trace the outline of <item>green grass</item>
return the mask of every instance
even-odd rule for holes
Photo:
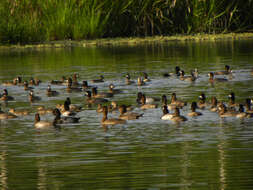
[[[242,3],[236,0],[208,0],[210,1],[201,0],[135,0],[124,1],[118,0],[106,0],[102,1],[98,0],[4,0],[0,2],[0,43],[5,44],[24,44],[36,42],[46,42],[54,40],[68,40],[66,39],[76,40],[115,37],[137,37],[161,35],[207,33],[245,32],[253,29],[253,16],[251,13],[253,6],[253,0],[246,0]]]

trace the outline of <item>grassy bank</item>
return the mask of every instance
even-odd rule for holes
[[[55,40],[74,40],[104,38],[121,37],[137,37],[163,35],[164,36],[179,34],[210,33],[239,32],[249,31],[253,29],[253,16],[251,13],[253,6],[253,0],[246,0],[242,2],[235,0],[132,0],[126,1],[114,0],[116,1],[106,0],[102,1],[96,0],[70,0],[66,1],[60,0],[2,0],[0,4],[0,42],[9,44],[12,43],[16,44],[18,43],[25,44],[33,42],[43,42]]]
[[[253,33],[229,33],[227,34],[207,34],[185,35],[164,36],[142,37],[120,38],[105,38],[90,40],[82,40],[78,41],[74,40],[54,41],[47,42],[41,43],[37,43],[22,45],[12,44],[4,45],[0,45],[0,50],[21,49],[35,49],[54,48],[77,47],[101,46],[120,46],[124,45],[133,46],[142,44],[153,43],[179,42],[183,43],[192,41],[199,42],[208,41],[231,40],[244,40],[253,39]]]

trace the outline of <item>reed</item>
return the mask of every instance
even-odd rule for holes
[[[212,33],[239,32],[250,31],[253,27],[253,16],[251,13],[253,6],[253,0],[246,0],[242,3],[236,0],[137,0],[132,0],[126,1],[116,0],[112,1],[108,0],[101,1],[99,0],[69,0],[65,1],[61,0],[4,0],[0,2],[0,43],[25,43],[72,39],[74,40],[99,38],[108,37],[120,37],[166,35],[177,34]]]

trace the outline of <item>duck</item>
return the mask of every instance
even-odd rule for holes
[[[253,113],[250,113],[244,112],[244,106],[241,104],[239,104],[239,113],[236,114],[236,117],[241,119],[244,118],[249,118],[253,117]]]
[[[65,101],[64,104],[64,108],[65,109],[61,110],[61,114],[64,116],[72,116],[76,115],[76,112],[70,110],[70,106],[68,105],[70,105],[68,101]]]
[[[84,91],[88,89],[94,87],[87,84],[89,83],[86,81],[82,81],[82,87],[83,91]]]
[[[253,110],[251,108],[251,100],[252,99],[248,98],[247,97],[245,105],[246,109],[246,112],[249,113],[253,113]]]
[[[67,104],[69,105],[70,111],[79,112],[82,110],[82,106],[75,105],[71,103],[71,101],[69,97],[67,97],[66,100]]]
[[[225,71],[220,71],[213,73],[216,75],[227,75],[232,73],[232,70],[231,70],[229,65],[225,65]]]
[[[210,83],[217,82],[226,82],[229,81],[225,78],[214,78],[214,74],[215,73],[211,72],[207,75],[209,76],[209,81]]]
[[[31,87],[30,87],[27,81],[24,81],[23,86],[24,84],[24,89],[25,91],[29,91],[35,88]]]
[[[65,76],[62,76],[61,80],[51,80],[51,82],[50,83],[54,85],[63,85],[67,84],[67,81]]]
[[[196,79],[196,77],[195,77],[193,72],[192,71],[190,76],[185,76],[185,73],[182,69],[180,72],[180,80],[191,82],[195,81]]]
[[[201,112],[197,112],[196,110],[197,106],[197,103],[196,102],[192,102],[191,107],[191,112],[187,114],[189,115],[187,116],[193,117],[200,116],[203,114]]]
[[[45,121],[41,121],[39,113],[36,113],[35,115],[35,119],[34,124],[35,128],[40,129],[52,127],[56,127],[57,125],[57,121],[55,118],[53,122]]]
[[[149,104],[151,103],[160,101],[160,98],[154,97],[146,97],[145,95],[146,101],[146,103]],[[136,101],[138,104],[142,104],[141,100],[142,98],[143,93],[142,92],[138,92],[137,94],[137,98]]]
[[[178,123],[181,122],[187,121],[187,118],[181,115],[180,116],[180,111],[178,107],[177,108],[176,106],[174,115],[171,119],[171,121]]]
[[[15,99],[13,97],[8,95],[8,92],[6,88],[5,90],[4,88],[3,93],[0,99],[0,100],[5,101],[12,101]]]
[[[238,106],[237,102],[236,104],[235,101],[235,94],[236,93],[232,92],[228,95],[229,101],[228,106],[229,108],[227,109],[231,110],[235,110],[236,106]]]
[[[0,106],[0,120],[4,120],[9,119],[17,118],[17,115],[15,115],[11,113],[7,113],[2,111]]]
[[[119,106],[119,111],[120,113],[119,118],[125,120],[133,120],[138,119],[143,116],[143,113],[139,114],[141,113],[129,112],[127,112],[127,106],[123,104],[124,105]]]
[[[126,122],[126,120],[118,118],[112,118],[108,119],[108,108],[107,106],[103,106],[103,117],[101,121],[101,124],[104,125],[112,125],[121,124],[125,124]]]
[[[173,104],[169,104],[168,106],[167,102],[167,98],[166,95],[162,95],[162,105],[167,107],[168,110],[174,110],[177,106]],[[180,108],[182,108],[181,106]]]
[[[214,95],[211,99],[211,106],[209,110],[212,112],[217,112],[218,110],[218,106],[217,108],[218,103],[217,99]]]
[[[143,72],[144,77],[143,82],[150,82],[152,80],[147,76],[149,75],[145,72]]]
[[[109,84],[108,88],[109,86],[109,93],[114,94],[118,94],[122,92],[120,89],[115,89],[115,85],[111,83],[112,84]]]
[[[127,73],[125,77],[126,78],[125,81],[126,85],[130,85],[135,83],[136,82],[132,81],[129,73]]]
[[[113,97],[114,94],[109,92],[105,92],[99,93],[97,91],[97,87],[93,87],[92,90],[92,97],[95,98],[106,98]]]
[[[41,97],[37,96],[34,95],[34,91],[32,90],[30,90],[29,95],[29,100],[30,102],[39,101],[41,100]]]
[[[104,82],[104,76],[102,75],[101,74],[99,79],[96,79],[90,81],[93,83],[100,83]]]
[[[68,80],[68,82],[67,86],[66,91],[70,93],[73,92],[81,92],[82,90],[83,89],[75,86],[73,86],[72,79],[70,78],[68,78],[67,82]]]
[[[180,67],[178,66],[175,67],[175,72],[173,73],[164,73],[163,76],[165,77],[169,77],[174,76],[179,77],[180,75]]]
[[[183,107],[187,105],[187,103],[183,101],[177,99],[176,94],[177,93],[172,93],[171,98],[171,105],[174,105],[178,107]]]
[[[31,85],[38,86],[42,81],[37,78],[35,78],[31,77],[29,83]]]
[[[5,86],[14,86],[18,84],[19,82],[20,84],[21,77],[16,77],[18,78],[15,78],[11,81],[3,82],[2,85]]]
[[[140,108],[144,110],[147,109],[154,109],[158,107],[158,105],[156,104],[146,104],[146,98],[145,94],[142,94],[141,103],[142,104]]]
[[[8,112],[17,116],[25,116],[29,114],[29,111],[25,110],[17,110],[13,108],[11,108],[11,110],[10,108]]]
[[[138,77],[137,80],[137,84],[138,86],[142,86],[146,84],[145,83],[142,78],[143,77]]]
[[[60,93],[51,89],[51,85],[48,85],[47,91],[46,92],[47,96],[51,97],[52,96],[58,96],[59,94]]]
[[[218,106],[218,112],[220,117],[223,118],[228,117],[232,117],[236,116],[237,112],[233,111],[227,110],[227,108],[224,103],[221,102]]]
[[[199,95],[199,100],[197,106],[198,104],[198,108],[203,109],[207,106],[206,99],[206,97],[204,93],[201,93],[200,97]]]
[[[108,100],[103,98],[95,98],[91,96],[91,92],[90,91],[86,91],[85,94],[87,96],[86,101],[88,104],[95,104],[108,102]]]
[[[162,108],[163,112],[163,116],[160,118],[163,120],[171,120],[172,118],[173,116],[174,118],[174,114],[170,113],[169,112],[167,106],[168,105],[164,105]]]
[[[71,116],[61,117],[61,113],[59,109],[55,108],[53,111],[53,113],[55,116],[55,121],[57,124],[61,124],[74,123],[78,123],[80,119],[80,117],[75,117]]]
[[[45,108],[44,106],[40,106],[38,107],[37,108],[37,113],[39,113],[41,115],[49,114],[53,113],[53,109],[51,108]]]
[[[74,73],[73,76],[73,80],[71,81],[73,81],[72,85],[75,86],[80,86],[80,85],[77,79],[79,76],[79,74],[78,73]]]
[[[97,107],[96,112],[98,113],[102,113],[103,112],[103,108],[102,104],[99,103],[98,105],[97,103]]]

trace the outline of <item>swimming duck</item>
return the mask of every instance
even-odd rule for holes
[[[29,100],[30,102],[39,101],[41,100],[41,97],[37,96],[35,96],[33,90],[30,90],[29,95]]]
[[[196,77],[195,77],[193,72],[191,72],[191,76],[185,76],[185,73],[182,69],[180,72],[180,80],[192,82],[196,80]]]
[[[53,111],[53,109],[51,108],[45,108],[44,106],[40,106],[38,107],[37,108],[37,112],[41,115],[47,114],[51,114]]]
[[[144,110],[145,109],[153,109],[158,107],[157,104],[146,104],[146,98],[145,94],[142,94],[141,103],[142,104],[140,108]]]
[[[180,72],[178,71],[180,71],[180,67],[178,66],[175,67],[175,72],[173,73],[166,73],[162,75],[165,77],[177,76],[176,77],[180,76]]]
[[[61,110],[61,114],[64,116],[72,116],[76,115],[76,112],[70,110],[69,103],[70,102],[66,101],[64,103],[64,108],[65,109]]]
[[[200,93],[202,94],[199,96],[198,106],[200,109],[204,109],[207,105],[206,101],[206,97],[204,93]]]
[[[160,101],[160,98],[154,97],[146,97],[145,95],[146,101],[146,103],[149,104],[151,103]],[[142,98],[143,93],[142,92],[138,92],[137,94],[137,98],[136,101],[138,104],[142,104],[141,100]]]
[[[86,101],[88,104],[95,104],[108,102],[108,100],[103,98],[94,98],[91,96],[91,92],[90,91],[86,91],[85,94],[87,96]]]
[[[41,121],[39,113],[36,113],[35,115],[35,119],[34,126],[38,129],[46,128],[51,127],[56,127],[57,122],[56,122],[55,118],[53,122],[45,121]]]
[[[218,103],[217,98],[213,96],[211,99],[211,106],[210,111],[215,112],[219,109],[217,107]]]
[[[187,103],[183,101],[177,99],[176,94],[177,93],[172,93],[171,98],[171,105],[176,105],[178,107],[182,107],[187,105]]]
[[[124,105],[119,106],[119,110],[120,114],[119,118],[125,120],[131,120],[140,119],[138,118],[143,116],[143,113],[139,114],[141,113],[127,112],[127,106],[123,104]]]
[[[30,87],[27,81],[24,81],[23,86],[24,84],[24,89],[25,91],[29,91],[35,88],[31,87]]]
[[[109,93],[105,92],[99,93],[97,91],[97,87],[93,87],[92,90],[92,97],[95,98],[106,98],[114,96],[113,95],[113,93],[107,92]]]
[[[145,83],[142,78],[143,77],[138,77],[137,80],[137,84],[138,86],[142,86],[146,84]]]
[[[77,79],[79,76],[79,74],[78,73],[74,73],[73,75],[73,79],[72,82],[73,80],[72,85],[75,86],[79,86],[80,85]]]
[[[12,109],[9,109],[9,113],[13,114],[17,116],[22,116],[30,114],[29,113],[29,111],[25,110],[15,110],[14,108],[10,108]]]
[[[187,121],[187,118],[181,115],[180,116],[180,112],[179,108],[175,108],[175,111],[174,116],[170,119],[173,121],[177,123],[180,122]]]
[[[55,91],[54,92],[51,88],[51,84],[50,86],[49,84],[46,92],[47,96],[51,96],[49,97],[54,96],[58,96],[59,94],[59,92]]]
[[[104,76],[102,75],[101,74],[99,79],[96,79],[90,81],[93,83],[99,83],[104,82]]]
[[[227,110],[227,107],[223,104],[225,103],[220,103],[222,104],[218,105],[218,111],[219,115],[221,118],[228,117],[232,117],[236,116],[237,112],[233,111],[231,111]]]
[[[13,97],[8,95],[8,92],[6,88],[5,90],[4,88],[3,93],[0,99],[0,100],[5,101],[12,101],[15,99]]]
[[[189,115],[187,116],[194,117],[202,115],[202,113],[201,112],[197,112],[196,110],[197,106],[197,103],[196,102],[192,102],[191,107],[191,112],[187,114]]]
[[[166,95],[162,95],[162,104],[163,106],[167,106],[167,109],[172,110],[174,110],[177,106],[178,105],[170,104],[168,106],[167,102],[167,98]],[[181,108],[183,107],[178,107]]]
[[[235,110],[235,108],[238,104],[235,103],[235,96],[234,92],[232,92],[228,95],[229,101],[228,106],[230,111],[231,110]]]
[[[19,85],[21,81],[21,77],[16,77],[18,78],[14,78],[12,81],[8,81],[1,84],[4,86],[13,86],[18,85],[19,82]]]
[[[0,120],[10,119],[17,118],[17,116],[11,113],[6,113],[1,110],[1,106],[0,109]]]
[[[115,88],[114,84],[110,83],[112,84],[109,84],[108,88],[109,86],[109,93],[114,94],[118,94],[122,92],[120,89],[115,89]]]
[[[65,76],[62,76],[61,80],[53,80],[52,79],[51,84],[56,85],[63,85],[67,84],[67,81]]]
[[[245,108],[246,106],[246,112],[249,113],[253,113],[253,110],[251,108],[251,99],[247,98],[246,101]]]
[[[143,72],[144,77],[143,82],[150,82],[152,80],[147,76],[149,75],[145,72]]]
[[[244,106],[241,104],[239,104],[239,113],[236,114],[237,119],[238,118],[242,118],[240,119],[245,118],[249,118],[253,117],[253,114],[251,113],[244,112]]]
[[[75,117],[71,116],[61,117],[61,113],[59,109],[55,108],[53,111],[53,113],[55,116],[55,122],[58,124],[74,123],[78,123],[80,119],[80,117]]]
[[[87,81],[83,81],[82,84],[82,88],[84,91],[89,88],[94,87],[87,84],[89,83]]]
[[[33,85],[38,86],[41,82],[42,81],[37,78],[35,78],[31,77],[29,83],[31,85]]]
[[[68,80],[67,84],[68,82],[67,86],[66,91],[70,93],[73,92],[80,92],[83,90],[81,88],[73,86],[72,79],[70,78],[68,78],[67,82]]]
[[[129,73],[127,73],[125,77],[126,77],[125,81],[126,85],[130,85],[135,83],[136,82],[132,81]]]
[[[225,71],[220,71],[213,73],[216,75],[227,75],[232,73],[232,72],[229,65],[225,65]]]
[[[122,119],[116,118],[112,118],[108,119],[107,114],[108,116],[108,110],[107,106],[103,106],[103,117],[101,121],[101,124],[104,125],[112,125],[121,124],[125,124],[126,122],[127,121]]]
[[[208,75],[209,77],[209,81],[210,83],[217,82],[227,82],[228,80],[224,78],[214,78],[214,73],[210,72]]]
[[[171,120],[172,118],[173,116],[174,118],[174,114],[170,113],[169,112],[167,106],[168,105],[164,105],[162,108],[163,112],[163,116],[160,118],[163,120]]]

